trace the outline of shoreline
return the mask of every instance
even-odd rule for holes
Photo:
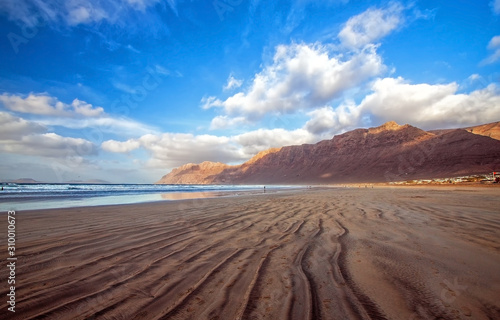
[[[159,194],[148,194],[142,196],[158,198],[153,200],[129,199],[130,202],[122,203],[117,201],[131,197],[127,195],[111,196],[105,196],[89,198],[68,196],[63,198],[72,201],[80,201],[79,205],[71,206],[64,204],[58,205],[60,199],[54,199],[46,200],[42,197],[31,197],[27,199],[23,199],[23,203],[28,203],[20,209],[16,208],[9,202],[0,202],[3,208],[0,212],[0,215],[8,210],[27,211],[55,210],[62,209],[110,207],[116,206],[143,205],[158,203],[163,203],[192,200],[215,199],[233,197],[250,196],[289,192],[312,191],[338,189],[401,189],[406,188],[446,190],[461,189],[459,190],[493,189],[498,188],[500,194],[500,184],[463,183],[449,184],[406,184],[372,183],[354,184],[345,184],[297,186],[290,185],[285,188],[272,188],[272,184],[265,192],[257,189],[253,190],[217,191],[191,192],[178,192]],[[42,207],[46,204],[54,203],[55,207]],[[117,198],[114,202],[108,203],[107,198]],[[36,204],[42,204],[41,208],[36,208]],[[89,205],[88,202],[95,203]],[[29,205],[32,201],[33,205]]]
[[[186,199],[190,199],[213,198],[239,196],[249,194],[261,194],[276,192],[281,192],[295,190],[316,190],[324,188],[408,188],[416,187],[417,188],[470,188],[474,189],[479,188],[500,188],[500,184],[488,184],[476,182],[449,183],[434,183],[430,184],[418,183],[411,184],[389,183],[354,183],[307,185],[265,185],[268,187],[264,192],[260,189],[218,190],[187,192],[163,192],[139,194],[127,194],[95,196],[71,195],[65,195],[49,198],[43,196],[11,197],[7,194],[0,194],[0,203],[1,211],[12,210],[37,210],[82,207],[95,207],[99,206],[132,204],[161,202],[166,201],[176,201]],[[36,208],[39,203],[40,209]],[[252,185],[245,185],[246,188]]]
[[[291,186],[281,187],[272,187],[265,190],[259,189],[245,189],[204,191],[178,192],[164,192],[140,194],[129,194],[109,195],[95,196],[73,195],[64,195],[48,198],[42,196],[16,197],[4,197],[0,196],[0,205],[2,211],[11,210],[38,210],[66,208],[66,209],[78,207],[92,207],[112,205],[134,204],[184,200],[187,199],[196,199],[228,197],[237,197],[243,195],[247,195],[280,192],[290,190],[300,190],[305,188]]]

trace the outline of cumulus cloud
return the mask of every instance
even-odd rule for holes
[[[11,141],[4,142],[0,148],[1,151],[11,153],[27,155],[33,155],[53,158],[57,158],[71,156],[81,156],[96,155],[98,150],[96,146],[87,140],[79,138],[63,137],[54,133],[46,133],[44,134],[23,136],[20,140],[9,142]]]
[[[458,93],[459,85],[455,82],[444,84],[430,84],[424,83],[412,84],[400,77],[376,79],[371,88],[372,92],[368,95],[358,104],[348,100],[342,103],[337,107],[326,106],[309,112],[310,118],[303,127],[318,139],[326,139],[337,133],[365,125],[367,118],[375,125],[390,121],[395,121],[402,124],[408,123],[426,129],[431,129],[453,127],[461,127],[486,123],[498,120],[498,114],[500,114],[500,90],[495,84],[491,84],[485,88],[467,93]]]
[[[210,97],[203,97],[201,100],[201,107],[204,109],[209,109],[213,107],[223,107],[223,101],[213,96],[208,96]]]
[[[101,148],[105,151],[116,153],[127,153],[137,149],[140,147],[140,142],[137,140],[131,140],[133,139],[122,142],[114,140],[109,140],[105,141],[101,144]]]
[[[17,139],[25,135],[28,135],[47,132],[47,128],[37,123],[34,123],[18,117],[16,117],[5,112],[0,112],[0,136],[2,140],[6,140]]]
[[[392,120],[402,123],[408,123],[425,128],[434,128],[473,125],[497,120],[500,113],[500,90],[495,84],[491,84],[485,88],[468,93],[457,93],[459,86],[456,82],[436,85],[424,84],[411,84],[400,77],[398,78],[386,78],[375,81],[372,87],[373,92],[365,97],[358,107],[360,114],[368,113],[380,121],[387,121]]]
[[[224,99],[214,96],[205,97],[200,101],[203,109],[213,108],[222,113],[212,120],[211,129],[227,128],[244,123],[255,123],[270,115],[281,116],[297,113],[309,115],[311,118],[303,128],[316,135],[324,136],[337,130],[343,130],[358,124],[361,114],[352,101],[333,108],[336,99],[353,97],[352,94],[364,90],[369,81],[384,73],[387,69],[377,51],[379,45],[378,41],[403,25],[407,21],[432,17],[432,12],[422,12],[415,8],[409,15],[404,15],[413,5],[405,7],[400,2],[392,2],[383,8],[371,8],[349,19],[336,35],[342,45],[294,43],[277,46],[272,62],[265,66],[256,74],[248,87]],[[224,89],[231,87],[231,75]]]
[[[235,127],[241,125],[247,124],[248,123],[245,117],[236,117],[232,118],[225,115],[220,115],[222,116],[216,116],[216,117],[212,119],[210,126],[210,130],[225,129]]]
[[[480,65],[485,65],[494,63],[500,60],[500,35],[498,36],[494,36],[490,41],[488,45],[488,49],[492,51],[494,52],[480,63],[482,64]]]
[[[393,3],[386,8],[382,9],[371,8],[360,14],[350,18],[339,33],[338,36],[344,46],[351,48],[361,48],[368,44],[373,43],[387,35],[401,25],[403,21],[403,14],[404,7],[398,3]]]
[[[252,84],[248,91],[237,93],[223,101],[215,97],[205,97],[202,101],[202,107],[206,109],[213,107],[222,108],[225,113],[230,116],[243,116],[250,121],[257,121],[267,114],[288,114],[321,106],[335,98],[340,97],[342,93],[362,83],[366,80],[381,73],[385,70],[381,57],[376,52],[377,46],[367,45],[361,50],[351,55],[333,54],[328,47],[320,44],[298,44],[294,43],[289,45],[281,45],[277,47],[272,63],[255,76]]]
[[[316,142],[318,138],[304,129],[288,130],[280,128],[275,129],[260,129],[242,134],[232,137],[232,140],[236,142],[240,147],[247,160],[258,152],[274,147],[280,147],[290,145],[297,145]]]
[[[151,157],[147,164],[149,167],[166,168],[170,168],[184,164],[188,161],[196,163],[206,161],[221,161],[230,162],[243,160],[244,156],[232,142],[229,137],[221,137],[210,135],[199,135],[176,133],[164,133],[159,135],[148,134],[136,139],[132,139],[122,142],[111,140],[103,142],[101,146],[103,150],[110,152],[116,152],[120,153],[129,152],[139,148],[143,149],[150,153]]]
[[[104,109],[101,107],[95,107],[90,104],[80,100],[76,99],[75,98],[71,104],[71,107],[76,114],[82,115],[86,117],[96,117],[101,115],[104,113]]]
[[[71,104],[66,104],[53,97],[43,94],[31,94],[25,97],[5,93],[0,96],[0,101],[8,110],[33,115],[43,116],[28,120],[22,118],[9,113],[0,111],[0,141],[2,145],[0,151],[14,154],[39,156],[52,158],[69,157],[83,157],[97,154],[98,149],[92,141],[99,143],[103,141],[106,133],[110,133],[114,135],[141,136],[158,130],[133,120],[125,118],[115,118],[105,114],[101,107],[96,107],[75,98]],[[80,133],[89,140],[62,136],[47,130],[59,126],[72,129],[86,129]],[[128,150],[116,150],[123,152]]]
[[[351,101],[346,101],[335,109],[330,106],[326,106],[312,111],[307,114],[312,118],[307,121],[304,127],[308,132],[320,137],[329,138],[334,134],[353,127],[359,124],[360,116],[360,108]]]
[[[18,112],[42,115],[48,115],[68,117],[78,116],[95,117],[102,115],[104,111],[102,107],[95,107],[83,101],[76,99],[70,104],[63,103],[56,98],[43,94],[37,94],[31,93],[25,97],[18,95],[3,93],[0,97],[0,101],[7,109]]]
[[[223,90],[226,91],[237,88],[242,87],[240,86],[244,83],[242,82],[244,81],[236,79],[232,74],[228,77],[226,85],[224,85]]]
[[[315,137],[305,129],[299,129],[290,131],[283,129],[260,129],[239,135],[227,137],[228,136],[200,135],[173,133],[166,133],[157,135],[149,134],[136,139],[131,139],[122,142],[114,140],[109,140],[102,143],[101,148],[106,151],[117,153],[127,153],[140,148],[149,152],[151,156],[147,164],[149,167],[162,168],[172,168],[190,162],[199,163],[205,161],[216,161],[228,163],[235,162],[241,162],[247,160],[257,153],[268,148],[295,144],[310,143],[315,141]]]
[[[96,155],[98,148],[93,144],[85,139],[77,138],[65,137],[52,133],[48,133],[46,128],[36,123],[2,112],[0,112],[0,152],[27,155],[39,156],[53,158]]]

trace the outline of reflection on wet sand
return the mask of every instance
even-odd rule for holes
[[[233,194],[235,193],[223,192],[187,192],[185,193],[167,193],[161,194],[161,199],[164,200],[183,200],[192,199],[211,198],[223,196],[228,196]]]

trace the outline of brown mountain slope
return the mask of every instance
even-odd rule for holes
[[[461,128],[471,133],[485,136],[498,140],[500,140],[500,122],[492,122],[494,123],[490,123],[482,125],[475,126],[463,128]],[[428,131],[428,132],[436,134],[443,134],[457,129],[441,129],[439,130],[432,130]]]
[[[182,180],[187,183],[254,184],[307,184],[357,182],[383,182],[425,178],[432,178],[481,173],[500,169],[500,141],[487,137],[470,133],[462,129],[450,130],[440,134],[430,133],[409,125],[399,126],[393,121],[376,128],[354,130],[312,145],[288,146],[238,166],[228,166],[220,171],[196,180]],[[168,179],[162,179],[159,183],[175,183]]]
[[[174,169],[169,173],[161,178],[156,184],[210,184],[214,182],[208,179],[208,177],[216,175],[220,173],[225,169],[229,168],[231,166],[221,163],[217,162],[217,163],[207,161],[200,164],[189,163],[182,166]]]
[[[214,178],[224,170],[238,167],[243,173],[247,168],[260,159],[271,153],[277,152],[282,148],[272,148],[260,152],[249,160],[240,166],[232,166],[217,162],[217,163],[206,161],[200,164],[189,163],[174,169],[169,173],[161,178],[156,184],[208,184],[215,183]],[[218,183],[224,183],[224,181],[218,180]]]
[[[472,133],[485,136],[490,137],[497,140],[500,140],[500,122],[496,122],[492,123],[466,128],[466,130]]]

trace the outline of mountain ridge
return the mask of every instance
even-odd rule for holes
[[[488,136],[488,128],[498,128],[498,122],[481,126],[455,129],[426,131],[408,124],[401,125],[391,121],[380,126],[366,129],[356,129],[313,144],[308,144],[269,149],[261,152],[245,163],[231,166],[219,163],[213,168],[206,162],[199,165],[189,164],[174,169],[156,183],[215,184],[318,184],[360,182],[387,182],[411,179],[437,178],[448,176],[483,173],[500,169],[500,141]]]

